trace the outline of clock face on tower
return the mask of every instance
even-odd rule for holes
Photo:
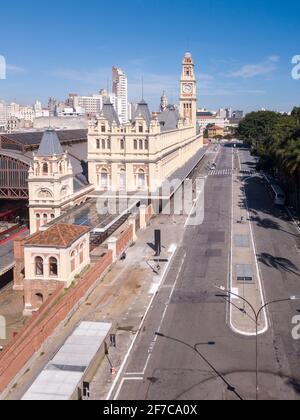
[[[187,84],[187,83],[183,85],[183,93],[187,94],[191,94],[193,90],[193,86],[191,84]]]

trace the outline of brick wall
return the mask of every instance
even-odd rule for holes
[[[29,303],[32,308],[39,308],[43,303],[47,301],[52,294],[58,289],[60,288],[62,283],[58,281],[53,280],[49,281],[39,280],[24,280],[24,299],[25,305]],[[42,303],[39,297],[38,299],[38,294],[42,297]]]
[[[133,226],[131,225],[129,226],[127,225],[126,229],[121,233],[118,239],[117,244],[117,254],[118,256],[122,254],[133,241]]]
[[[24,247],[25,239],[19,238],[18,238],[14,240],[14,256],[15,260],[14,273],[14,289],[17,290],[23,290],[24,285],[23,282],[25,274],[24,271]]]
[[[75,287],[65,294],[63,285],[56,290],[53,294],[34,316],[30,319],[23,329],[0,356],[0,393],[11,383],[18,373],[27,363],[34,354],[40,350],[42,346],[60,324],[71,312],[94,284],[105,272],[112,263],[112,254],[109,250],[85,275],[77,284]]]
[[[153,211],[153,205],[151,204],[147,207],[146,212],[146,223],[148,223],[153,216],[154,212]]]

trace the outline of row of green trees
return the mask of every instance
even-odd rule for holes
[[[287,186],[293,198],[294,203],[300,210],[300,108],[294,108],[291,115],[267,111],[252,112],[245,117],[241,122],[237,130],[237,137],[249,145],[254,153],[260,157],[259,168],[269,172],[279,177]]]
[[[295,108],[290,115],[267,111],[253,112],[247,115],[241,122],[237,130],[237,136],[251,147],[254,152],[262,159],[260,163],[263,168],[272,171],[276,171],[283,168],[288,174],[293,175],[300,170],[300,108]]]

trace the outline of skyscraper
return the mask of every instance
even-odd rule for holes
[[[126,73],[121,69],[116,67],[113,67],[112,71],[113,89],[113,93],[117,98],[121,99],[121,122],[125,124],[126,123],[128,122],[128,82]]]

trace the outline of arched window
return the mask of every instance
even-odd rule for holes
[[[105,133],[106,129],[105,125],[102,125],[101,128],[101,132],[104,133]]]
[[[82,243],[80,246],[79,254],[80,264],[83,264],[84,256],[84,246]]]
[[[139,125],[139,133],[143,133],[143,125]]]
[[[125,143],[124,139],[121,139],[120,142],[120,146],[121,150],[124,150],[125,148]]]
[[[36,257],[35,260],[35,274],[38,276],[43,276],[44,274],[44,262],[43,258],[40,257]]]
[[[45,213],[44,215],[43,213],[43,219],[44,223],[47,223],[48,217],[49,216]]]
[[[146,138],[145,143],[145,149],[148,150],[149,148],[149,142]]]
[[[106,169],[102,169],[101,172],[101,176],[100,174],[101,180],[100,179],[101,187],[103,188],[108,188],[108,183],[109,185],[108,179],[109,181],[108,173]]]
[[[100,141],[98,138],[96,141],[96,148],[99,149],[100,149]]]
[[[74,272],[76,267],[76,253],[74,250],[71,254],[71,272]]]
[[[55,219],[55,214],[51,214],[50,216],[52,220]]]
[[[120,174],[119,184],[119,188],[122,190],[126,189],[126,171],[125,169],[121,169]]]
[[[49,275],[52,276],[58,276],[58,263],[56,258],[52,257],[51,257],[49,261]]]
[[[137,150],[138,148],[138,143],[136,139],[134,141],[134,150]]]
[[[111,141],[109,138],[107,141],[107,149],[111,149]]]
[[[138,188],[140,189],[144,189],[145,187],[145,174],[144,170],[140,169],[138,173]]]
[[[40,220],[40,214],[38,212],[36,215],[36,219],[39,220]]]
[[[43,304],[44,300],[44,298],[42,293],[38,293],[36,294],[35,295],[35,299],[38,306],[41,306]]]
[[[44,175],[48,175],[48,164],[46,163],[44,163],[42,167],[43,176]]]
[[[102,149],[106,149],[106,144],[105,139],[102,139],[101,143],[102,145]]]
[[[139,149],[142,150],[143,150],[143,140],[139,140]]]

